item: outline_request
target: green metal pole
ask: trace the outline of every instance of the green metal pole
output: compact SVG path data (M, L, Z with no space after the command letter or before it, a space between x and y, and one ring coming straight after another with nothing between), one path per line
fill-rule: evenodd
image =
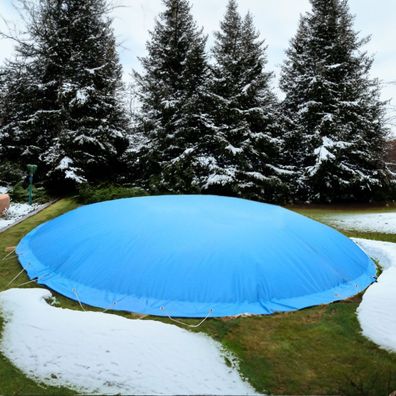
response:
M37 165L32 164L28 164L27 166L29 174L29 178L28 195L29 205L32 205L33 197L33 176L37 170Z
M33 175L31 175L33 174L29 175L29 180L28 193L29 205L32 205L32 197L33 193L32 195L33 189Z

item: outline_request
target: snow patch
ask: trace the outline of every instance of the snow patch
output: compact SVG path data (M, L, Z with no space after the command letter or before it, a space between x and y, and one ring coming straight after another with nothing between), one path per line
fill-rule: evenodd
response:
M86 70L89 74L94 75L97 71L101 70L107 66L109 64L107 63L106 63L102 65L94 68L85 68L85 72Z
M224 169L218 168L211 169L213 173L208 176L204 189L207 189L214 185L219 185L224 186L228 184L228 183L232 183L235 179L237 170L233 167L229 167ZM217 172L221 172L222 173L217 173Z
M88 101L89 97L89 96L86 90L84 89L78 89L76 93L76 102L81 105L85 104Z
M272 169L276 174L283 175L294 175L295 173L295 171L286 168L282 168L269 164L265 165L270 169Z
M337 69L341 67L342 65L343 67L343 63L336 63L338 64L327 65L326 68L329 69Z
M130 320L116 315L94 312L85 312L56 308L44 301L52 297L50 291L43 289L11 289L0 293L0 308L5 319L5 324L0 348L6 357L29 377L53 386L66 386L80 392L92 394L203 394L232 395L255 394L254 390L241 379L235 367L227 367L224 354L220 345L205 335L192 333L178 327L151 320Z
M386 213L353 214L347 215L335 215L323 217L322 221L335 227L346 230L351 230L371 232L392 233L396 233L396 212L388 212Z
M87 182L87 179L82 176L79 176L74 170L70 169L65 171L65 178L73 181L77 183L77 184L81 184Z
M72 84L68 82L64 82L66 83L63 83L60 89L60 91L63 95L71 93L75 88L75 84Z
M78 175L78 173L82 170L76 167L73 167L74 161L70 158L66 156L60 160L59 165L54 169L63 171L66 179L69 179L74 181L78 184L80 184L86 182L86 179L82 176Z
M357 244L370 256L379 261L384 270L377 282L370 286L364 295L362 302L357 311L358 318L363 331L363 335L385 349L396 352L396 244L387 242L375 241L360 239L354 239Z
M321 163L330 159L334 159L336 157L328 150L328 146L323 145L315 150L314 153L315 154L318 156L318 162Z
M226 175L225 175L214 174L209 176L206 183L205 188L208 188L213 185L226 185L234 180L232 176Z
M322 145L314 150L314 154L315 154L317 158L316 160L316 164L308 169L309 175L312 176L316 174L320 168L323 163L330 160L334 160L336 157L330 150L334 148L345 148L351 145L350 143L341 141L335 141L330 138L325 136L326 137L322 137ZM332 115L326 114L323 120L331 120Z
M8 227L17 222L30 213L40 208L42 205L35 204L31 205L24 203L12 203L9 209L4 217L0 217L0 231L5 228Z
M70 158L66 156L63 158L62 158L59 164L56 168L56 169L63 170L67 169L73 164L73 160Z
M229 151L234 155L236 155L244 151L242 150L244 149L235 147L231 144L224 148Z
M262 181L269 180L269 178L258 172L246 172L246 175L255 179L258 181Z
M0 194L6 194L8 192L8 188L3 186L0 186Z

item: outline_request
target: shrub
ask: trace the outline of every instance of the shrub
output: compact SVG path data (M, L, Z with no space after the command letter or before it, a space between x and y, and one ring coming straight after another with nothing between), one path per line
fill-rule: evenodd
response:
M116 185L106 185L94 186L87 184L83 184L79 189L78 201L83 204L87 204L111 200L117 199L135 197L142 196L146 196L149 194L141 188L137 187L126 186Z
M9 193L12 201L17 202L28 202L28 188L22 183L17 183L14 187L10 189ZM33 203L39 203L39 204L48 202L51 198L47 193L44 187L38 186L34 186L32 191L33 195Z
M16 184L22 181L25 176L26 178L26 171L24 172L16 163L8 162L10 161L5 161L0 163L0 185L7 186L11 185L11 186Z

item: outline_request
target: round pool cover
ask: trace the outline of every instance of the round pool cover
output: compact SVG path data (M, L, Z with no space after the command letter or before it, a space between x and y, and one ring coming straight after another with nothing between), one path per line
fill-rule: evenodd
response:
M111 201L81 207L39 226L24 237L17 247L19 259L30 278L72 299L97 307L163 316L188 317L217 317L244 314L270 314L276 312L291 311L348 298L362 291L375 280L376 270L374 263L355 243L332 228L280 207L241 199L212 196L191 195L187 196L162 196L135 198Z

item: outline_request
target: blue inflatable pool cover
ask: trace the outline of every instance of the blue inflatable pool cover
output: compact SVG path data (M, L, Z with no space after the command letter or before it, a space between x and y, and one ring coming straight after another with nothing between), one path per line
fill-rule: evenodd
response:
M39 226L24 237L17 247L19 259L30 278L72 299L97 307L163 316L188 317L218 317L245 314L265 314L295 310L348 298L362 291L375 280L376 270L375 264L355 243L332 228L280 207L241 199L212 196L162 196L135 198L111 201L81 207Z

